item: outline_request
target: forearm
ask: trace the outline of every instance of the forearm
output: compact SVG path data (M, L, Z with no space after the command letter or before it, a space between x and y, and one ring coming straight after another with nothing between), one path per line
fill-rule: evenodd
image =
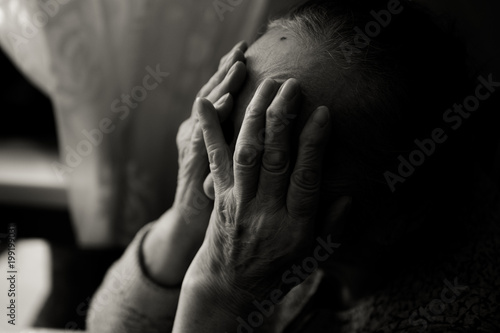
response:
M213 293L201 288L190 285L182 290L182 296L179 301L179 304L173 331L177 333L184 332L236 332L235 317L225 309L220 306L220 299ZM228 298L227 302L232 302Z
M145 274L142 268L140 247L143 242L145 236L150 230L151 225L147 225L138 233L123 255L109 270L102 284L92 299L87 319L87 325L90 332L121 332L125 333L138 332L169 332L172 328L180 292L178 288L164 288L151 281Z
M157 222L147 225L139 232L122 257L109 270L105 279L93 298L87 321L89 327L98 332L169 332L172 328L179 298L180 288L185 274L203 239L204 234L194 230L199 227L193 222L188 224L175 209L169 209Z

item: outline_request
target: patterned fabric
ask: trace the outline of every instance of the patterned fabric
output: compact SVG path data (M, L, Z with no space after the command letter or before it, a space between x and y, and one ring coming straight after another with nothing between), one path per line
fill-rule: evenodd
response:
M172 330L175 314L180 293L180 289L171 289L160 287L149 279L144 273L141 262L140 248L145 236L153 224L147 224L138 233L121 258L111 267L98 290L92 299L87 317L87 332L109 333L114 332L136 332L147 333L168 332Z

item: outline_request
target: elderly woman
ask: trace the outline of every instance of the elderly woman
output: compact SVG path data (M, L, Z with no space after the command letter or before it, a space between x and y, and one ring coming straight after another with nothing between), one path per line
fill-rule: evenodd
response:
M467 131L461 137L453 133L466 118L464 109L448 110L467 87L460 71L458 52L438 31L407 4L396 0L366 5L355 2L313 0L270 23L266 33L248 49L240 42L221 62L219 70L200 92L191 116L178 133L179 169L176 201L160 220L143 228L121 259L113 266L93 300L87 322L91 331L99 332L440 332L449 328L492 330L500 325L495 300L498 295L498 257L485 253L499 238L492 216L480 215L481 210L491 212L487 185L480 192L474 187ZM485 94L493 86L485 84L475 90Z

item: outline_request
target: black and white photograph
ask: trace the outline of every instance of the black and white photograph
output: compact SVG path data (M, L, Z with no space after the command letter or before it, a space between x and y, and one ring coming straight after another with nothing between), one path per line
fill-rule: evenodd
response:
M0 109L0 333L500 333L500 2L496 0L0 0Z

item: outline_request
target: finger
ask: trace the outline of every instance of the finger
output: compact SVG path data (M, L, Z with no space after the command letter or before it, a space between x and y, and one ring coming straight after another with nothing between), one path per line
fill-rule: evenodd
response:
M215 200L214 182L213 181L212 175L213 174L209 173L204 182L203 187L205 195L211 200Z
M328 108L324 107L319 107L312 115L307 122L300 136L297 160L291 177L287 195L286 203L289 215L295 218L309 218L315 215L319 199L321 171L325 147L329 136L330 128L330 119Z
M209 166L207 152L205 146L200 123L198 121L194 126L193 134L187 145L187 149L184 149L183 155L179 162L179 172L181 177L186 177L197 182L198 183L206 177L209 171Z
M276 92L278 85L273 79L267 79L260 85L246 110L241 130L237 139L233 162L234 168L234 190L235 197L243 201L249 200L254 197L257 189L260 166L260 157L263 150L263 146L265 138L265 123L266 111Z
M225 192L232 185L231 160L230 153L221 128L217 112L211 103L207 99L198 98L195 103L195 109L197 110L199 118L199 122L203 132L203 136L209 160L210 168L214 182L214 188L216 195Z
M240 61L236 61L231 68L220 84L219 84L210 92L206 98L213 103L221 97L227 93L233 94L239 91L243 84L245 80L247 72L246 69L246 65Z
M194 129L191 138L191 152L199 155L206 156L206 152L203 134L200 123L196 122L194 126Z
M290 79L284 83L271 105L267 111L266 121L265 144L260 173L258 196L262 198L265 202L274 203L283 203L286 198L287 190L289 182L289 165L291 140L290 135L292 128L292 120L295 119L297 114L299 94L300 90L298 81L294 79Z
M205 145L203 137L203 133L200 125L199 124L198 114L196 114L195 123L190 140L191 142L191 147L192 151L198 154L205 155L206 151ZM233 97L229 94L227 94L222 97L215 103L213 107L215 108L220 123L224 122L229 116L233 106Z
M220 62L218 70L202 88L198 93L197 97L205 97L219 84L220 84L231 68L236 62L240 61L244 63L247 61L244 55L244 52L239 49L234 50L224 58Z
M219 119L221 123L227 120L229 117L233 108L234 102L232 95L229 93L227 93L218 100L214 105L215 108L217 112Z
M245 80L246 76L246 66L241 62L239 61L233 65L227 74L222 81L216 87L212 88L208 93L209 96L202 96L211 102L214 103L220 99L225 95L230 93L233 94L239 91ZM196 116L196 113L193 107L191 117Z
M219 69L221 69L228 64L226 64L231 55L239 51L244 54L248 48L246 41L240 41L226 54L221 58L219 65Z
M179 160L183 160L184 157L186 153L189 148L189 142L192 136L195 122L192 118L189 118L182 123L178 130L176 138L176 144L179 150L178 152L179 154Z
M232 66L238 61L245 63L246 60L244 54L247 48L246 42L240 42L227 54L221 59L218 70L211 78L202 88L198 93L197 97L205 97L219 84L220 84Z

